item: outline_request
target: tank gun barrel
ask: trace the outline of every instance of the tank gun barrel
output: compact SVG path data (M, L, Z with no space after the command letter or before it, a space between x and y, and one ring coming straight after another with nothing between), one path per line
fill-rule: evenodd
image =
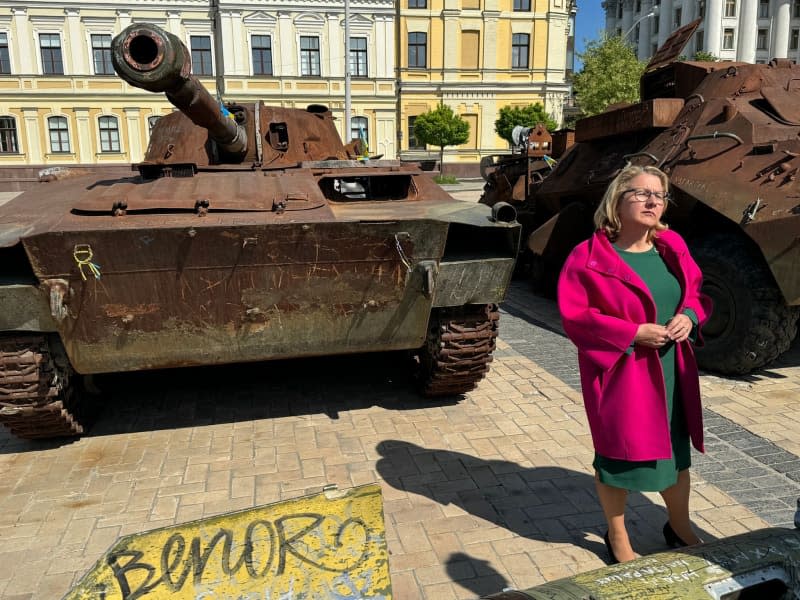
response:
M131 85L153 92L164 92L169 101L196 124L208 130L210 137L227 153L245 153L247 148L247 138L244 128L238 124L191 72L191 56L185 45L174 35L153 24L136 23L129 26L112 40L112 62L115 70L120 77Z

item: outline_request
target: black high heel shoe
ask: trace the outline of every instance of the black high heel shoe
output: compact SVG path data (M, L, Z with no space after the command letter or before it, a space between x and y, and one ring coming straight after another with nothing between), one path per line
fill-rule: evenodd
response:
M614 553L609 539L609 535L607 530L604 536L604 542L607 549L609 556L609 564L618 564L619 562Z
M674 532L668 520L663 527L663 533L666 544L671 548L685 547L689 546Z

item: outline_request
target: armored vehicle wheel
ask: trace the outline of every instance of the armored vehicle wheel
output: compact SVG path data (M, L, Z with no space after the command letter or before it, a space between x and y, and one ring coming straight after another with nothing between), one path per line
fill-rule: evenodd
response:
M765 264L733 234L711 236L692 247L692 254L702 270L704 279L703 291L710 296L714 304L712 315L703 328L704 347L698 349L697 358L701 368L726 374L744 374L769 363L788 349L797 332L798 309L785 304L782 296Z
M45 335L20 333L0 336L0 422L19 438L32 439L79 436L83 433L88 414L76 375L69 364L63 348L57 338Z
M429 397L461 394L472 390L488 371L496 343L499 316L498 305L490 305L461 307L437 311L431 317L426 344L418 353L418 370L417 375L421 394Z

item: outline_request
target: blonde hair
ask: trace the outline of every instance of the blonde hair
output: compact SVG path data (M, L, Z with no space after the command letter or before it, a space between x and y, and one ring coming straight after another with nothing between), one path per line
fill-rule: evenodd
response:
M603 230L607 235L610 241L615 241L618 237L622 227L618 212L618 206L624 192L628 190L631 181L638 176L644 174L656 176L660 179L664 193L669 191L667 175L657 167L649 166L629 165L622 169L609 185L594 215L594 223L597 229ZM666 230L668 226L660 221L648 232L647 240L652 241L662 231ZM663 215L666 211L668 202L665 200Z

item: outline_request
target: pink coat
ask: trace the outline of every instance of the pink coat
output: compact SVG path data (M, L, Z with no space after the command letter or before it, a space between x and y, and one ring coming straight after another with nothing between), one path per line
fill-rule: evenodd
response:
M595 450L604 457L634 461L666 459L672 457L664 378L658 351L638 344L629 352L639 324L656 322L656 304L643 281L618 255L604 233L597 231L593 237L577 246L568 257L560 276L558 287L558 303L566 333L577 347L583 396ZM670 270L678 279L682 292L677 314L688 308L693 310L703 325L711 311L711 300L700 292L702 277L701 271L690 255L684 240L675 232L666 230L655 239L655 246ZM702 414L697 366L690 341L686 340L676 346L676 388L684 404L688 428L693 445L700 451L704 452ZM697 334L697 344L702 345L702 338Z

